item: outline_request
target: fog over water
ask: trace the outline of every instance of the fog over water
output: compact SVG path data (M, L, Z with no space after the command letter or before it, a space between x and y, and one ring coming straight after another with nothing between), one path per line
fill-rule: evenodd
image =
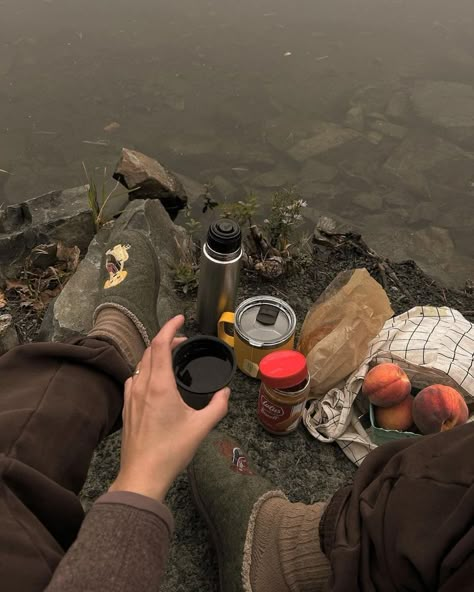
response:
M83 184L83 160L90 169L115 166L122 145L140 150L199 183L213 183L216 198L236 199L255 191L262 203L262 216L274 190L293 186L308 203L305 213L308 228L323 214L358 230L378 252L398 259L414 258L429 272L458 285L474 275L473 221L474 217L474 5L472 0L228 0L80 0L0 0L0 170L0 202L13 203L55 189Z

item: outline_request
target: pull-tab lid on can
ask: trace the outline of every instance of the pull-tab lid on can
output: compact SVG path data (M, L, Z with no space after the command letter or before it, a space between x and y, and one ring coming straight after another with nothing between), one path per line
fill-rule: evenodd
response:
M217 253L224 254L228 254L233 253L239 250L241 246L242 238L240 226L234 221L230 219L221 219L209 225L207 243L210 248Z
M284 300L269 296L256 296L246 300L239 305L235 314L235 329L241 338L255 347L275 347L284 343L294 334L296 327L296 316L292 308Z
M271 388L280 389L288 389L296 386L307 380L308 376L307 362L305 356L300 352L293 350L284 350L270 353L262 359L259 366L260 375L263 382Z

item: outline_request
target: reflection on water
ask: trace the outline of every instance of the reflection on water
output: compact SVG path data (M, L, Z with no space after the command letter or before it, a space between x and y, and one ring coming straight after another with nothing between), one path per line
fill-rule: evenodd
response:
M457 282L474 275L472 228L474 213L474 10L471 0L334 0L330 3L319 0L239 0L184 0L176 4L159 0L0 0L0 168L12 174L0 173L0 201L15 202L55 188L83 184L82 160L91 168L115 165L121 146L139 149L198 182L212 182L222 197L234 198L255 190L265 205L275 189L294 185L308 202L308 223L324 212L360 230L379 252L398 258L416 258L427 270Z

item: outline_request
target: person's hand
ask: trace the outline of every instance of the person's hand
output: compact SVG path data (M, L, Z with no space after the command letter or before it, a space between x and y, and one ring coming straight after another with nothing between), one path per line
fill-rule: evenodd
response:
M139 373L128 380L125 385L121 463L120 471L109 491L128 491L138 493L162 501L175 478L191 461L200 443L212 429L227 413L230 390L226 388L216 393L206 408L196 411L185 404L177 388L172 366L172 350L186 338L176 338L176 333L184 324L184 317L179 315L168 322L157 335L139 363Z

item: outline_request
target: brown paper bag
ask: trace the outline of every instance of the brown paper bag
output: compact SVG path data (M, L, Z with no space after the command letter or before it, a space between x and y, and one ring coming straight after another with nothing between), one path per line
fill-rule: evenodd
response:
M394 315L387 296L382 286L373 279L365 268L342 272L336 277L308 312L302 328L298 349L307 357L308 367L311 378L311 391L310 398L317 398L324 395L342 380L348 377L362 362L367 354L368 346L371 340L377 336L386 321Z

